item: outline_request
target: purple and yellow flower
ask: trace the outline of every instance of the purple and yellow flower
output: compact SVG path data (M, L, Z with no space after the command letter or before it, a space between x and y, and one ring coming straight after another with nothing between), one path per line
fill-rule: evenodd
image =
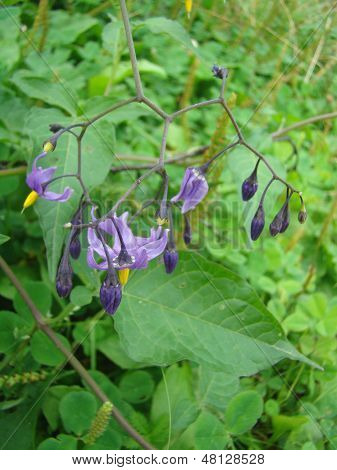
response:
M47 151L44 151L36 157L33 161L32 170L27 176L26 181L27 185L32 189L31 193L29 194L24 202L23 206L23 210L35 203L38 197L48 200L54 201L63 202L67 201L72 195L73 191L70 187L66 187L62 193L57 193L47 190L49 184L53 178L54 174L58 167L55 166L43 169L43 168L37 165L39 160L47 155Z
M197 204L205 197L208 192L209 187L206 179L204 175L204 172L201 168L193 167L191 168L187 168L181 185L179 193L171 199L171 202L176 202L180 200L184 201L182 208L182 212L183 214L196 207Z
M128 211L119 216L114 216L114 221L110 218L98 224L98 230L113 237L113 246L111 247L106 243L104 248L102 241L97 235L95 229L91 228L88 229L88 239L89 245L87 255L87 259L88 265L92 268L100 270L108 270L109 266L107 255L111 264L119 273L119 278L122 285L126 283L130 269L145 269L148 265L149 261L162 254L167 244L167 230L159 226L157 229L152 228L150 236L145 238L134 236L130 228L127 223ZM95 254L99 256L100 261L96 261Z

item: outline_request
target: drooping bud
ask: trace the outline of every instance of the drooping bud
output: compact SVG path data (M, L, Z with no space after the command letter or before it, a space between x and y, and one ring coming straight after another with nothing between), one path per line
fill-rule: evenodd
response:
M260 204L252 220L251 225L251 240L256 241L259 237L263 230L265 223L265 218L263 206Z
M304 224L306 222L307 218L307 213L304 202L302 198L302 196L300 196L301 200L301 208L298 214L298 221L302 224Z
M307 218L307 212L301 210L298 215L298 219L301 224L304 224L306 222Z
M192 235L190 222L189 218L187 214L184 214L184 228L183 237L184 241L187 246L191 243Z
M228 75L228 70L227 68L216 65L213 65L212 70L214 78L215 77L221 79L226 78Z
M122 297L122 292L121 287L117 280L116 274L108 271L107 275L101 286L100 291L100 300L102 305L104 309L109 315L113 315L117 310L120 304Z
M61 130L61 129L65 129L63 128L65 127L59 124L55 123L54 124L50 124L49 127L50 131L54 133L55 133Z
M75 234L72 238L71 243L70 241L69 251L72 258L76 260L77 259L79 258L81 251L81 243L78 237L78 234Z
M178 258L179 258L177 251L173 248L166 248L163 255L166 273L168 274L172 273L175 269L178 262Z
M72 279L73 271L70 262L69 257L69 253L65 250L60 262L58 269L56 280L56 288L58 295L62 298L67 297L70 293L72 289Z
M290 215L289 206L288 202L285 206L284 211L282 225L280 232L280 233L284 233L287 229L289 225L290 221Z
M255 194L258 188L257 175L257 171L260 160L259 160L250 176L246 179L244 181L242 184L242 197L243 201L247 201L251 199Z

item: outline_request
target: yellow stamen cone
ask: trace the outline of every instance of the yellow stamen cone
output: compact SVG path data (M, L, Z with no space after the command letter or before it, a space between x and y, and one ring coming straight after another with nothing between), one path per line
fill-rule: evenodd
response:
M162 218L158 217L157 219L157 223L159 226L166 225L164 224L168 223L168 219L166 218Z
M39 196L39 194L35 191L31 191L25 200L23 204L23 208L21 212L22 214L24 210L35 203L37 200Z
M46 152L53 151L54 149L54 145L50 142L49 141L45 143L43 147L43 150Z
M119 280L122 286L126 285L128 281L129 275L130 270L127 268L125 269L119 270L118 273Z
M192 10L193 0L185 0L185 8L189 19L190 15L190 14Z

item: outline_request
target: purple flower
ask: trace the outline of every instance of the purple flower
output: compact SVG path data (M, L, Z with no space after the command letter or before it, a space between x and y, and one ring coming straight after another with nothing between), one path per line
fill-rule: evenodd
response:
M102 243L94 229L88 228L88 238L89 244L87 256L88 265L92 268L102 270L108 270L108 263L106 253L107 252L113 267L118 270L129 269L143 269L147 267L149 261L158 256L163 252L167 244L167 231L160 227L156 229L152 228L150 236L146 238L138 237L134 236L130 228L127 224L128 212L124 212L120 217L114 215L114 223L110 218L99 224L99 230L113 236L114 242L112 247L105 243L105 250ZM95 259L95 253L102 259L99 263ZM121 244L119 233L124 243Z
M206 195L209 189L207 181L201 168L192 167L186 169L179 193L171 199L171 202L176 202L180 200L184 201L182 209L183 214L194 208Z
M52 179L57 167L51 167L44 169L41 167L37 167L37 161L46 156L47 152L44 151L34 159L32 167L32 171L27 175L26 181L27 185L41 197L45 199L53 201L64 202L68 200L73 193L73 189L66 187L62 193L58 193L47 191L47 187L49 183Z

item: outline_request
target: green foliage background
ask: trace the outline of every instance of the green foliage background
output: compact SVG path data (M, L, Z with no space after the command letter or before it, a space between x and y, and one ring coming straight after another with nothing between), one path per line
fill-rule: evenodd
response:
M271 132L314 115L336 111L336 78L335 61L337 28L334 14L328 15L331 2L294 0L284 2L195 0L190 22L181 0L128 1L145 94L167 111L217 96L219 83L209 72L214 62L231 68L226 94L233 100L233 111L248 140L266 154L271 164L295 186L302 188L309 214L306 226L300 226L295 218L300 205L293 201L291 226L283 237L271 240L266 229L259 242L252 244L246 232L257 202L245 207L240 198L240 183L253 170L254 158L242 150L234 150L212 176L209 197L194 218L194 249L186 251L182 244L179 268L167 277L160 262L153 262L148 270L133 273L124 293L123 304L113 320L102 313L97 297L100 284L99 275L86 267L85 252L75 265L76 285L68 302L57 297L53 281L64 235L62 225L69 220L76 204L76 196L64 205L39 200L35 209L19 214L27 192L25 170L49 134L48 123L74 123L134 94L132 73L117 2L90 0L24 2L6 1L0 10L0 234L1 252L61 340L70 347L113 402L138 431L158 448L187 449L334 449L337 445L337 297L335 292L337 268L336 227L336 122L324 121L290 132L299 154L296 160L287 141L273 142ZM139 448L112 419L103 434L92 444L86 438L100 404L44 334L35 327L31 313L7 278L0 274L0 447L6 449L104 449ZM134 104L113 113L90 129L84 141L84 177L96 201L102 201L106 209L129 187L137 173L109 174L110 167L122 163L152 162L158 154L163 124L143 105ZM233 136L230 126L221 126L221 109L212 107L194 112L172 124L168 138L168 151L174 154L212 142L217 145L217 123L221 138L229 141ZM71 139L64 137L52 156L62 173L71 171L77 151ZM127 204L135 212L142 200L153 196L157 183L154 176ZM276 184L266 201L267 221L271 221L283 199ZM178 189L184 166L179 164L169 167L172 196ZM143 231L154 223L151 213L136 226ZM269 174L260 172L261 188Z

